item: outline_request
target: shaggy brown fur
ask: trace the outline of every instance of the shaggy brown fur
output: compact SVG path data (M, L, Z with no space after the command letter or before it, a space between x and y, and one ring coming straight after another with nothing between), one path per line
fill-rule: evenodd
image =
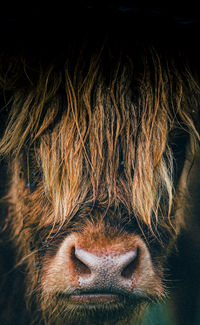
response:
M9 189L1 204L8 206L8 212L2 223L5 233L9 231L9 238L14 254L16 278L24 278L26 307L22 305L19 314L20 324L82 324L134 324L133 319L137 319L142 309L149 301L161 299L165 296L165 288L163 264L174 239L184 225L184 215L186 203L186 181L192 162L188 163L175 174L175 160L177 156L176 142L182 137L187 140L187 150L183 147L180 163L197 152L199 137L197 121L200 95L198 82L186 64L181 62L179 55L166 54L160 49L146 43L135 42L128 50L124 44L117 45L108 39L92 46L85 40L79 45L70 44L59 56L30 58L22 54L17 57L1 57L0 69L1 84L7 104L2 109L2 118L6 117L6 127L0 142L0 154L8 160L9 170ZM102 312L95 308L89 312L70 304L67 299L58 295L66 285L68 293L72 293L77 283L75 275L72 281L70 270L74 267L68 252L75 243L92 253L103 254L129 251L133 247L139 247L140 255L135 278L134 291L139 291L139 299L131 298L130 306L116 305L114 310L110 307L104 307L102 319L98 321ZM16 318L12 318L10 324L17 324ZM13 286L12 291L14 296L16 290ZM23 274L18 273L18 269L23 270Z

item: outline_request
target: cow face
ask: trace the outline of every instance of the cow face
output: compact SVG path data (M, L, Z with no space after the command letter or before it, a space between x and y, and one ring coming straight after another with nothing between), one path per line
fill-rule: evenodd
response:
M136 58L125 55L116 57L114 61L109 49L105 48L98 54L92 53L88 60L70 58L69 52L65 62L59 66L46 64L41 71L33 70L34 76L32 84L22 89L15 89L6 131L1 142L1 151L5 154L12 152L10 189L6 200L10 207L7 219L11 232L19 264L25 264L26 276L27 296L37 303L38 311L46 324L103 324L124 324L137 318L144 305L162 298L165 294L165 275L164 264L166 257L182 223L185 201L185 184L192 162L189 158L196 149L195 139L198 135L194 121L197 110L195 97L187 96L192 91L197 96L196 86L187 69L180 71L174 68L174 62L161 62L159 55L151 49Z

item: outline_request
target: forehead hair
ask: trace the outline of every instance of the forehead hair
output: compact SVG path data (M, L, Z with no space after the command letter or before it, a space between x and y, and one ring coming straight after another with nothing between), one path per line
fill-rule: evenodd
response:
M11 94L6 129L0 143L0 151L2 155L12 154L14 158L20 157L23 148L33 149L38 166L43 172L43 180L45 192L53 205L55 222L63 223L83 202L102 202L108 206L122 204L141 221L151 226L153 214L157 219L161 215L168 219L172 207L174 191L173 184L173 154L169 144L170 135L175 131L182 130L190 135L193 145L199 136L195 125L195 116L198 112L199 90L198 85L185 60L180 61L180 56L151 43L120 39L116 40L108 37L91 42L84 37L78 40L71 40L63 51L56 53L41 52L39 56L21 53L16 57L9 58L9 65L5 56L1 58L5 63L1 76L2 88Z

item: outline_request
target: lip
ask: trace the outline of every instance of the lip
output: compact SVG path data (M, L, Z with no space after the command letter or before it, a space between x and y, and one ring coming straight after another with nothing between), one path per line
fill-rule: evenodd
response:
M74 304L100 304L113 303L117 303L122 302L122 298L121 296L117 294L101 293L92 293L88 294L80 294L72 295L69 297L69 301Z

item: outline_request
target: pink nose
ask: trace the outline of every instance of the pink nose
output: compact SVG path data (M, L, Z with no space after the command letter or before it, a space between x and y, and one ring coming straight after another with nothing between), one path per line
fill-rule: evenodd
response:
M74 270L79 279L79 284L82 289L94 289L98 290L107 289L127 289L132 284L135 279L135 275L134 274L136 270L138 258L138 249L134 248L130 251L121 254L107 253L95 254L78 247L73 247L71 256Z

